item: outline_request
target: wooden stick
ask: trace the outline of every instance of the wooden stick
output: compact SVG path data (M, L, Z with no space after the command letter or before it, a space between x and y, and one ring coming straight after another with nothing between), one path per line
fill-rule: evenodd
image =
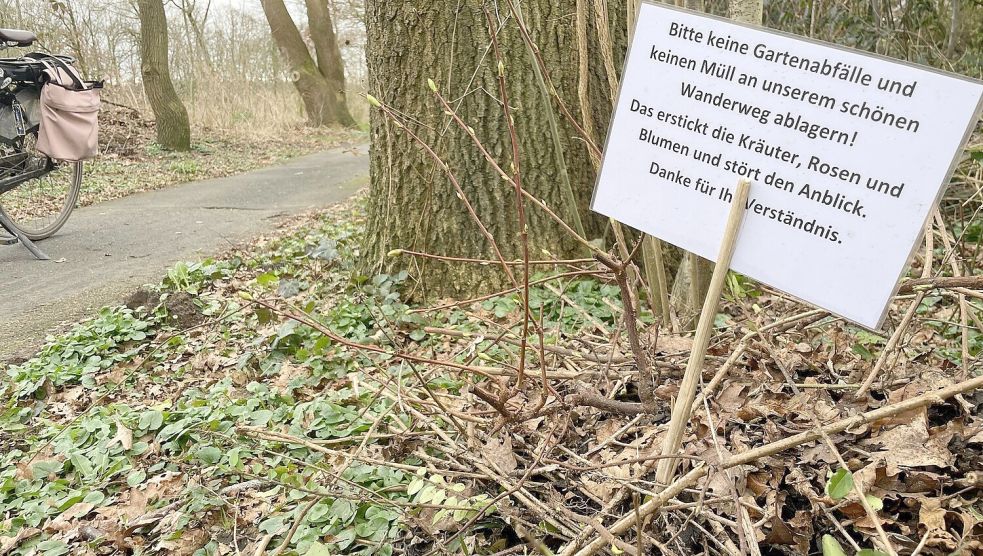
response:
M842 419L821 427L821 431L826 434L835 434L858 426L901 414L922 407L942 402L959 394L970 392L983 388L983 375L897 403L885 406L865 413ZM816 429L811 429L742 453L736 454L721 462L718 469L726 469L741 465L749 465L761 459L821 438L821 433ZM702 463L674 482L656 496L639 506L638 513L643 519L655 513L666 503L687 488L693 485L708 472L708 467ZM591 556L606 546L607 541L602 538L596 538L578 551L575 546L560 551L560 556ZM613 535L622 535L634 528L637 514L633 510L607 528Z
M683 435L689 421L709 342L711 338L716 312L736 245L738 235L745 211L750 185L749 180L741 180L736 187L707 296L700 315L690 356L673 409L666 438L663 444L662 455L665 456L677 453L681 445ZM657 483L664 485L668 484L675 469L676 459L663 459L658 464L656 478Z
M945 277L933 277L913 279L903 282L898 291L899 294L911 293L922 290L928 290L942 288L952 289L957 288L963 288L976 289L983 288L983 275L975 275L973 276Z

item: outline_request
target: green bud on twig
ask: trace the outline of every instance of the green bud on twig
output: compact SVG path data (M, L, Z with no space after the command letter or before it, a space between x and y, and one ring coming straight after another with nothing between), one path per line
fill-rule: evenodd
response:
M498 71L500 76L504 77L505 73L504 63L500 60L498 63Z
M252 295L248 292L244 291L239 291L238 293L239 297L243 299L248 301L252 301L253 299Z
M387 257L392 257L399 256L403 253L403 249L393 249L387 253Z
M427 80L429 88L434 92L436 93L437 91L437 87L435 83L432 79L428 78Z
M365 94L366 98L369 103L376 107L382 108L381 107L381 103L373 96L369 94Z

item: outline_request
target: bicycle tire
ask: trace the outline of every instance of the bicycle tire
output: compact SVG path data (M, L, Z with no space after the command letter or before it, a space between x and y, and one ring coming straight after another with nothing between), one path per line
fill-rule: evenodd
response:
M4 196L0 196L0 211L7 215L11 222L28 238L33 241L39 241L50 237L62 228L77 204L79 196L83 174L83 162L64 162L65 167L35 179L29 180ZM21 189L25 190L35 185L42 180L47 180L56 172L70 171L70 176L57 176L65 179L64 190L64 198L57 202L54 208L58 211L45 217L43 222L37 223L28 221L23 214L5 209L3 198ZM10 238L0 229L0 240Z

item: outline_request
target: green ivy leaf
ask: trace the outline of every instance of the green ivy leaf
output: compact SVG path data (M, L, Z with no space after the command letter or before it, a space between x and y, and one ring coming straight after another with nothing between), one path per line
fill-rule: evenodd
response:
M882 510L884 506L883 501L879 498L875 496L867 494L865 498L867 502L871 507L874 511L878 511Z
M141 484L147 479L147 474L144 470L140 469L139 470L135 470L128 474L126 481L128 486L135 487Z
M822 552L823 556L847 556L841 546L835 538L828 534L822 536Z
M36 547L39 552L45 556L59 556L69 553L69 546L63 541L55 539L49 539L38 544Z
M420 478L414 478L410 483L407 488L407 495L412 496L421 490L427 484L426 481Z
M305 556L332 556L333 552L325 545L319 542L315 541L305 553Z
M258 285L263 286L267 286L278 282L279 278L277 275L271 272L267 272L257 276L256 281Z
M222 452L219 448L211 446L207 446L199 449L196 453L196 457L205 464L212 465L218 463L222 456Z
M150 410L141 414L138 424L139 429L147 431L153 431L157 430L162 426L164 417L162 412L158 410Z
M104 493L98 490L96 491L92 491L85 496L82 501L84 503L88 503L97 506L101 505L104 501L106 497Z
M846 497L852 489L854 484L852 474L849 470L839 467L826 484L826 494L834 500L840 500Z

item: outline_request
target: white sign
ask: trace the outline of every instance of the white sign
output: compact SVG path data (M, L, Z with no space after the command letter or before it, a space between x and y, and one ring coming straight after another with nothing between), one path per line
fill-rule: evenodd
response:
M734 187L741 177L752 181L747 211L731 268L870 328L879 328L893 293L983 106L983 83L929 69L665 6L645 3L641 7L591 208L712 261L716 257Z

